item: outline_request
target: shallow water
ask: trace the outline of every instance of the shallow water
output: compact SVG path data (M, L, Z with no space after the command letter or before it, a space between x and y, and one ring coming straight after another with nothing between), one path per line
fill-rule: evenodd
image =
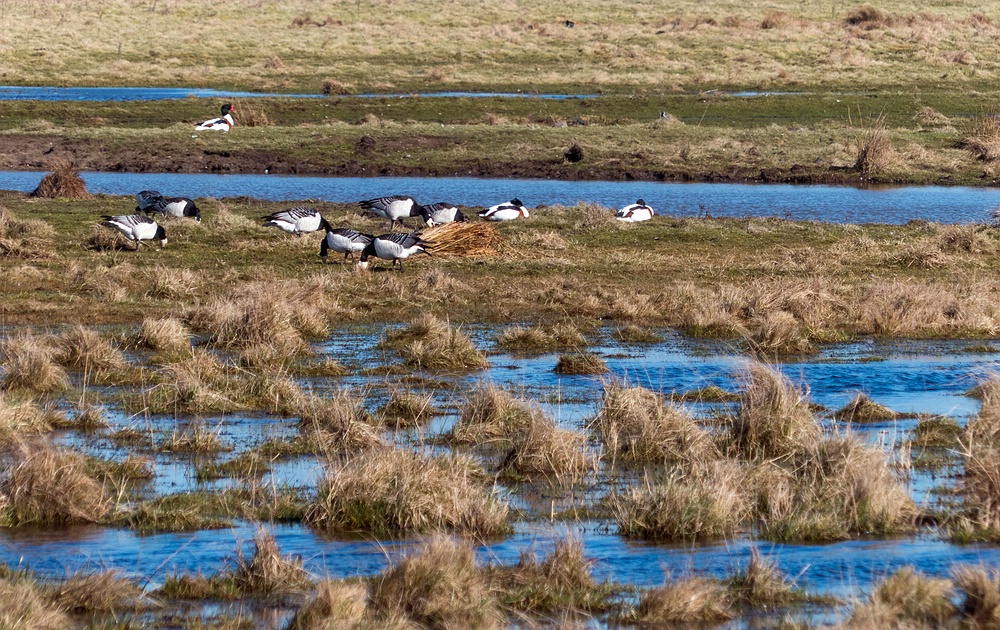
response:
M878 541L855 540L823 545L777 545L743 538L703 545L668 545L629 540L615 534L614 525L601 522L547 523L549 501L562 506L568 492L551 492L532 497L531 489L519 489L512 498L519 506L537 502L536 519L516 523L513 536L483 543L477 551L483 562L515 563L521 550L534 546L544 553L559 536L574 535L582 540L598 578L649 587L663 582L665 568L676 575L691 571L721 577L745 565L753 545L777 562L781 570L812 591L847 597L869 590L874 581L909 563L927 574L945 576L955 563L999 563L1000 547L950 544L927 532L920 536ZM606 379L624 380L669 394L715 385L735 392L739 373L746 360L729 342L693 340L671 331L660 331L665 341L651 345L621 344L612 340L611 329L597 331L591 351L603 356L612 373L604 377L554 375L558 353L527 356L492 353L492 369L468 375L423 374L431 380L448 382L450 387L414 388L434 395L436 405L451 410L417 434L416 442L448 430L466 392L484 382L501 384L538 403L563 426L581 429L597 409ZM810 399L832 411L844 406L858 391L899 412L949 415L963 424L978 411L978 402L962 394L1000 365L1000 352L968 352L983 341L863 341L825 346L817 355L786 362L778 367L795 382L809 390ZM239 521L233 529L142 536L131 531L89 526L64 529L0 529L0 561L29 567L44 574L62 576L81 567L121 570L157 586L171 572L216 572L254 537L255 525ZM303 558L317 576L348 577L375 574L418 539L383 540L330 538L301 525L270 525L283 551ZM240 450L271 437L294 434L294 420L229 414L201 420ZM354 326L314 346L318 353L358 367L385 360L377 344L385 332L381 327ZM159 454L153 459L157 477L152 486L161 493L228 486L228 479L201 485L195 477L190 457ZM270 481L301 487L314 487L322 471L317 459L306 457L276 463ZM319 391L345 386L368 386L370 408L380 405L401 377L363 377L356 374L339 379L310 379ZM917 420L851 426L851 430L891 451L907 436ZM81 437L69 432L60 440L77 448L105 456L123 456L124 452L98 436ZM915 471L907 487L919 503L928 502L930 489L949 481L946 474ZM136 427L164 436L190 420L154 415ZM500 329L476 325L467 330L481 348L492 349ZM112 430L138 424L136 418L111 410ZM694 413L706 412L706 406L690 405ZM832 429L845 430L844 424L828 421Z
M992 221L991 210L1000 204L1000 190L987 188L923 186L861 189L847 186L696 183L626 182L459 178L351 178L248 175L82 172L90 192L131 196L143 189L154 189L170 196L223 198L245 196L267 200L310 200L346 203L387 195L408 194L423 203L446 201L459 205L486 207L517 197L529 207L591 203L615 209L642 198L659 214L681 217L770 217L854 224L876 223L901 224L917 219L949 224ZM0 190L34 191L45 172L0 171Z

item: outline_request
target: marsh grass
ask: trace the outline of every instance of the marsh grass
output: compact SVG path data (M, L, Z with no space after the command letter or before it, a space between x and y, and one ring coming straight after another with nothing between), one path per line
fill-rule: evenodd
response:
M889 132L887 131L886 115L883 113L867 121L862 118L859 122L859 127L857 131L857 155L854 166L863 176L870 177L880 174L893 165L895 158Z
M6 498L4 521L13 526L36 525L58 525L93 522L102 518L110 508L110 501L100 483L88 475L85 458L67 450L63 450L46 443L24 443L19 446L14 456L14 462L7 477L0 486Z
M36 219L28 219L22 218L5 207L0 205L0 258L4 257L34 259L41 259L49 257L55 232L49 223Z
M716 581L696 576L691 576L675 579L671 574L667 573L664 585L641 592L639 602L635 612L635 622L654 624L721 622L731 619L734 615L724 587Z
M1000 573L994 568L988 568L984 566L975 566L961 565L953 569L952 577L962 596L960 608L963 616L966 620L977 627L991 627L1000 621Z
M519 326L514 326L507 329L497 338L497 345L505 350L515 352L544 352L561 348L580 348L588 345L587 339L575 324L569 322L547 325L540 325L527 327Z
M863 393L859 393L844 407L834 412L833 417L838 420L849 422L861 423L882 422L897 419L899 414L875 402Z
M897 627L907 623L920 624L920 627L943 627L959 612L953 602L955 595L954 585L950 580L926 576L907 566L881 580L875 585L867 603L855 607L851 614L849 622L850 626L861 626L866 624Z
M85 432L92 432L109 427L107 415L103 406L91 404L81 401L77 408L71 424L75 429Z
M731 599L754 609L775 607L805 599L805 594L794 586L779 569L776 559L764 558L757 547L753 547L745 569L736 572L724 581Z
M390 400L376 412L380 418L380 424L387 426L407 427L420 425L429 420L437 411L433 405L433 397L429 395L421 395L398 389L393 391Z
M215 454L226 451L232 450L232 446L224 443L219 436L219 429L213 431L200 422L192 425L185 430L179 430L174 432L164 441L158 447L160 451L171 453L186 453Z
M471 459L463 456L431 456L399 449L378 449L360 453L333 467L320 484L315 501L310 505L304 519L307 523L320 529L351 532L366 532L376 535L444 530L474 535L487 536L508 532L508 507L488 485L481 467Z
M4 357L2 362L3 374L0 384L0 389L48 392L65 389L69 386L69 378L66 372L57 362L58 349L50 337L39 335L29 332L19 332L7 338L0 344L0 356Z
M58 349L57 360L66 368L83 373L92 381L98 383L121 382L124 375L131 367L121 350L95 330L78 325L57 337L56 342Z
M558 374L575 375L591 375L604 374L610 371L607 365L601 357L595 354L588 352L576 352L578 353L566 354L561 354L553 371Z
M680 407L668 404L663 397L645 388L631 388L618 384L606 384L601 408L590 426L597 433L610 460L635 463L686 462L706 462L718 457L718 452L709 434L699 427L693 418Z
M289 630L319 630L332 627L359 628L367 610L367 590L364 584L330 580L324 580L317 585L315 597L308 603L297 610L289 625Z
M663 339L662 335L653 330L633 324L615 329L613 334L614 338L624 343L647 344L652 344L661 343Z
M553 420L542 414L535 414L529 427L511 436L511 446L500 465L501 474L515 473L529 477L543 476L551 483L566 484L579 482L590 471L596 470L597 466L596 456L587 450L587 436L583 433L556 426Z
M52 602L50 596L32 581L20 580L0 579L0 594L5 604L0 609L0 627L15 629L48 630L63 630L72 626L73 622L65 610Z
M140 606L143 598L143 590L131 580L121 576L117 571L91 572L79 571L71 575L63 581L55 584L50 594L51 599L59 608L76 614L101 612L106 613L134 610Z
M414 552L404 557L388 569L371 580L369 597L373 611L381 618L404 617L424 627L453 627L498 628L502 626L503 616L486 579L476 565L473 550L470 543L436 535L424 543Z
M293 412L300 416L299 425L300 430L331 452L353 452L363 449L378 447L383 444L378 428L373 423L379 419L370 413L365 406L365 399L351 389L343 388L326 397L308 395L297 402Z
M52 419L46 411L30 400L17 401L8 394L0 393L0 445L9 446L24 437L41 434L50 431L53 427Z
M522 550L517 565L492 567L485 571L505 608L536 613L548 613L559 610L598 611L608 608L612 589L606 584L598 584L592 574L593 561L585 556L583 543L573 538L558 538L551 553L542 560L534 549Z
M312 584L301 560L293 559L282 555L274 536L265 529L259 528L253 540L254 552L248 559L241 551L237 554L234 581L244 595L265 596L269 595L303 593L311 589Z
M959 440L963 433L963 429L954 418L936 416L927 418L921 418L914 430L913 446L928 448L958 448Z
M509 443L514 435L529 430L532 425L541 420L537 419L543 415L540 409L516 398L513 394L494 385L490 384L477 387L467 398L459 419L452 431L452 439L458 442L481 444L493 442Z
M805 392L795 387L788 378L775 369L760 363L750 363L740 374L738 378L741 387L739 412L729 419L729 431L733 447L743 456L749 459L766 459L787 457L797 451L815 444L820 434L820 428L809 407Z
M643 485L630 487L613 495L609 501L620 533L626 537L670 541L694 541L709 540L731 535L744 523L750 513L749 498L745 489L745 474L736 463L721 461L696 466L687 471L675 470L662 480L655 481L648 477Z
M180 354L191 350L191 335L187 328L179 319L172 317L164 318L144 318L137 334L136 341L139 346L155 351L176 354Z
M407 364L413 368L437 370L446 369L471 370L483 369L489 367L489 362L486 357L458 327L452 327L448 322L426 312L410 322L409 326L399 331L388 332L382 345L396 350Z
M1000 119L995 111L990 111L980 115L976 118L972 133L962 141L962 147L971 153L975 159L986 162L993 162L1000 158Z

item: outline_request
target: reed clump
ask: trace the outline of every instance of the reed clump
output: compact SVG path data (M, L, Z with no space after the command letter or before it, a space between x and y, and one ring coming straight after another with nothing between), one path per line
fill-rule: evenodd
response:
M367 532L377 535L440 530L483 536L505 533L508 529L508 507L488 485L482 468L471 459L463 456L445 456L431 457L402 449L373 449L348 458L342 464L334 466L321 483L315 500L308 509L304 520L316 528L331 530Z
M3 374L0 380L0 389L48 392L65 389L69 386L70 381L66 371L57 363L58 349L50 337L27 332L19 332L7 338L0 344L0 355L3 359L1 364Z
M552 419L540 413L532 416L532 422L527 430L518 432L510 437L511 447L500 464L501 472L530 476L542 475L550 481L563 484L577 482L589 471L597 467L593 456L586 451L587 438L585 434L571 430L557 427Z
M953 600L955 593L954 585L950 580L925 576L907 565L876 584L867 603L855 607L848 622L849 627L903 627L907 624L916 624L920 627L944 627L958 612Z
M733 618L734 614L724 588L716 581L701 577L693 576L675 579L671 574L667 573L664 585L642 592L634 615L637 622L652 624L664 624L718 622Z
M952 577L962 596L960 607L964 619L975 627L993 627L1000 622L1000 573L997 569L978 566L961 565L952 571Z
M73 626L72 620L64 609L52 602L51 598L37 585L30 581L4 578L0 580L0 597L4 603L0 610L0 627L13 629L38 630L64 630Z
M333 628L361 628L367 609L367 590L364 584L330 580L324 580L317 585L315 597L307 604L298 609L289 625L289 630L323 630Z
M71 370L83 372L89 379L99 383L120 380L124 373L131 367L121 350L94 330L77 324L70 330L58 336L56 342L58 349L57 359L65 367Z
M141 402L143 407L155 413L186 412L196 414L215 412L223 413L245 408L242 393L243 388L237 379L228 374L226 367L214 354L204 348L192 348L188 355L177 361L166 364L158 372L163 381L142 393Z
M496 442L508 443L515 434L528 430L543 415L540 409L516 398L509 392L489 383L489 385L479 387L470 394L462 410L460 418L452 430L452 439L458 442L481 444Z
M349 389L345 388L335 391L332 396L324 397L307 395L296 403L292 414L300 416L299 426L303 433L318 441L324 449L329 449L333 452L348 452L377 447L383 444L378 427L373 424L378 418L369 413L365 406L365 399Z
M993 162L1000 158L1000 119L994 111L977 117L972 134L964 139L960 145L971 154L974 159L985 162Z
M402 427L416 426L424 423L430 419L437 411L433 405L433 397L429 395L423 395L401 390L395 390L387 403L378 410L378 415L383 425Z
M606 602L608 591L596 582L592 574L593 562L585 556L582 541L570 538L559 538L548 556L541 560L533 549L522 551L518 563L512 566L491 568L487 573L504 606L520 611L544 613L560 610L594 610L602 608Z
M607 365L602 358L595 354L588 352L578 352L570 354L561 354L553 371L558 374L575 375L591 375L604 374L610 371Z
M58 525L95 522L103 517L110 508L110 501L102 485L88 475L84 458L67 450L58 449L47 443L22 443L14 454L14 462L7 477L0 486L6 501L3 520L12 525Z
M793 385L788 378L775 369L760 363L753 362L739 375L740 387L740 407L738 412L729 419L729 437L733 448L744 457L752 460L790 457L794 453L815 444L820 435L820 428L811 411L805 393Z
M869 177L880 174L894 163L894 154L887 126L885 114L881 114L857 131L857 155L854 166L863 176Z
M899 414L884 406L875 402L863 393L859 393L844 407L834 412L833 418L847 422L864 423L881 422L898 419Z
M53 428L52 417L46 410L39 407L31 400L15 401L10 395L0 392L0 445L9 446L24 437L48 432Z
M711 438L682 407L669 404L661 395L644 388L611 383L606 385L601 409L591 424L592 429L596 432L611 460L632 463L705 462L718 458L719 454Z
M233 578L236 584L244 595L267 596L267 595L300 593L308 591L312 584L301 560L290 558L281 554L275 536L261 527L254 536L254 552L248 559L240 550L236 559L236 567Z
M387 333L383 346L394 348L408 365L414 368L438 370L443 369L474 370L490 367L486 357L458 327L453 327L447 322L429 313L425 313L410 322L409 326L403 330Z
M669 541L685 541L708 540L731 535L742 525L750 514L750 500L745 488L745 472L734 462L720 461L692 467L688 471L676 470L664 479L656 482L647 477L643 487L632 487L613 496L610 502L620 533L629 537Z
M58 165L53 172L44 176L36 188L31 194L35 197L48 198L89 199L93 197L87 189L85 181L81 177L77 168L71 163L65 162Z
M505 330L497 339L497 345L505 350L515 352L543 352L561 348L580 348L588 345L587 339L579 329L570 322L563 322L549 325L541 325L528 327L518 326L513 326Z
M732 599L755 609L780 606L804 598L803 594L796 588L779 569L775 559L764 559L758 548L753 547L746 568L727 578L724 582Z
M502 626L504 618L488 582L476 565L473 550L469 543L442 536L434 536L417 549L371 580L370 593L371 609L380 618L403 617L423 627L447 628L451 627L498 628Z
M137 343L141 346L157 352L180 353L191 351L191 336L189 330L179 319L172 317L165 318L145 318L142 322L137 335Z

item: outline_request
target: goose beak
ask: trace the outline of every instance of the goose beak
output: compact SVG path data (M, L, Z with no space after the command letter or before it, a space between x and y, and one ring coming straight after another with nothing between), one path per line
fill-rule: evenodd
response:
M167 239L161 239L160 242L161 248L165 248L167 244Z
M367 270L368 268L368 261L359 261L357 264L357 269L360 271Z

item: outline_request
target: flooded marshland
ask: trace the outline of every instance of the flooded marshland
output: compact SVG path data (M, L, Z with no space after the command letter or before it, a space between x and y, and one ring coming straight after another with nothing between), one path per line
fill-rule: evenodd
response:
M773 364L809 402L816 421L829 436L853 436L881 453L921 514L912 529L879 535L874 532L817 542L774 539L750 519L724 535L666 540L625 534L610 497L626 488L650 484L660 463L626 468L611 455L594 419L602 413L608 387L641 388L661 394L721 441L728 417L745 404L746 366L754 362L737 342L695 339L671 330L650 330L644 343L623 340L620 329L605 327L582 330L574 348L512 353L508 326L457 326L488 359L488 369L417 369L386 343L408 327L356 325L310 341L310 365L340 365L337 375L298 372L292 379L300 390L321 400L353 395L384 445L432 457L458 452L471 456L494 479L485 485L495 500L510 506L508 532L472 537L479 564L515 566L527 550L548 554L564 540L579 541L596 581L615 585L621 607L673 576L692 575L721 580L745 569L756 549L817 604L781 607L781 613L816 623L844 618L846 605L864 600L878 583L907 565L928 576L948 578L958 565L996 565L1000 549L977 541L960 545L948 531L944 514L962 509L956 497L965 472L958 446L924 450L918 443L922 422L949 421L961 432L981 411L974 390L998 370L1000 347L985 341L860 341L822 346L816 354ZM387 570L427 540L421 532L340 531L311 525L297 508L258 519L236 514L177 532L162 524L149 528L111 514L127 515L162 497L251 490L264 496L294 495L303 505L313 501L335 454L277 449L273 444L291 444L304 430L297 413L262 404L232 404L233 411L197 410L174 399L175 411L157 409L152 376L115 386L113 378L94 383L92 373L72 372L71 395L51 398L70 419L81 412L80 399L100 408L104 423L87 429L70 426L54 430L52 442L106 461L140 458L148 464L148 476L120 484L108 517L95 523L53 527L18 526L0 529L0 561L56 579L83 571L118 571L153 591L181 575L213 575L232 567L239 551L252 553L260 520L284 553L300 560L312 579L367 578ZM561 428L585 436L578 445L591 460L565 478L555 469L542 474L504 471L504 448L455 440L471 400L491 384L539 411ZM401 392L425 401L434 411L411 426L393 426L384 409ZM124 349L129 364L153 370L176 359L122 342L136 331L118 328L99 331ZM562 356L584 350L608 367L603 374L561 374L554 371ZM841 413L860 394L894 412L890 418L856 420ZM209 467L237 460L253 451L263 454L261 472L209 474ZM287 603L253 619L261 627L285 627L296 606ZM240 357L202 337L193 338L195 349L236 364ZM209 435L217 445L210 449L182 448L176 436ZM232 604L217 609L198 607L196 615L231 614ZM606 612L593 614L602 625L621 618Z

